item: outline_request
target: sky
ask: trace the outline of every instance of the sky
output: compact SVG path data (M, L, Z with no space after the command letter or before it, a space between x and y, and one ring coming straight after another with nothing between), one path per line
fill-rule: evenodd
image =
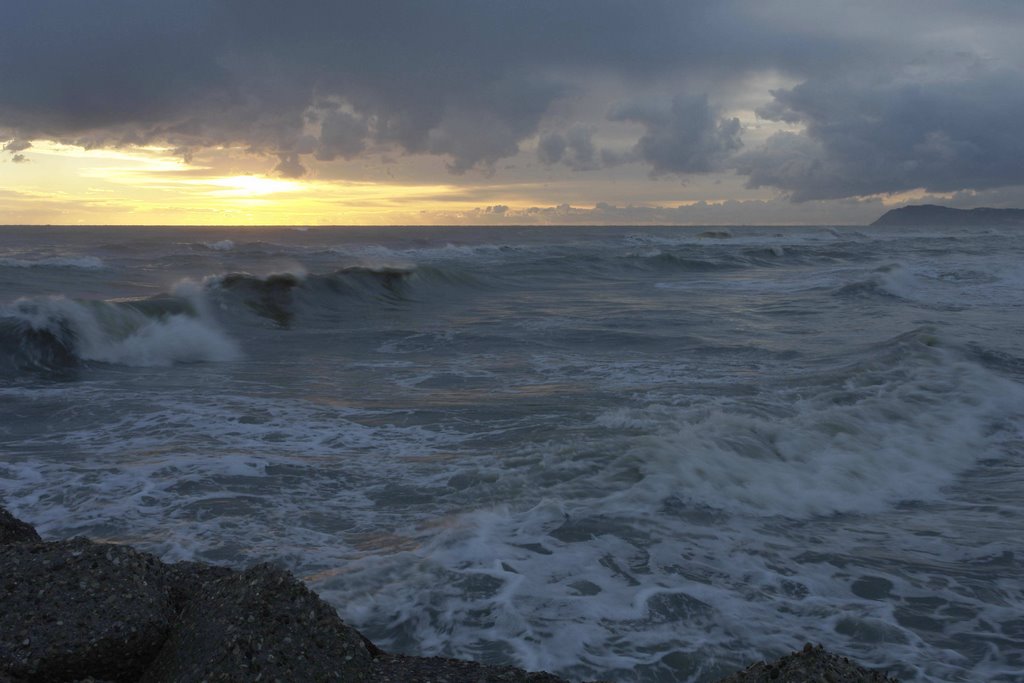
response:
M952 206L1024 207L1024 2L1011 0L385 0L36 0L5 3L0 47L0 224L358 225L362 224L862 224L906 203L940 203Z

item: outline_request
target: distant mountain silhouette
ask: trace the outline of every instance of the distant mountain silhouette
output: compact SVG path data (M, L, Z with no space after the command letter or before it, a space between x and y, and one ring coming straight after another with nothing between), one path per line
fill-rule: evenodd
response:
M871 225L876 226L935 226L1024 225L1024 209L1001 209L984 207L971 209L959 209L936 205L928 204L926 205L910 205L888 211Z

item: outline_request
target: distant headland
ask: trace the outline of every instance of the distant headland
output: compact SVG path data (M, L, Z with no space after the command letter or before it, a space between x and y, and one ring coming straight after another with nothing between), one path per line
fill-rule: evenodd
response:
M970 209L959 209L937 205L927 204L925 205L910 205L886 212L871 225L876 226L935 226L1024 225L1024 209L1002 209L985 207Z

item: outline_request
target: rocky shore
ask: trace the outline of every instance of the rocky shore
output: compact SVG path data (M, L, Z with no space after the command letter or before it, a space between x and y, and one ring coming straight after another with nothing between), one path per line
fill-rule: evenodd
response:
M146 683L208 681L347 681L373 683L558 683L564 680L551 674L437 657L417 657L387 654L339 618L335 611L289 572L263 563L243 571L189 562L169 564L126 546L97 543L82 538L44 542L32 526L0 507L0 683L39 681L140 681ZM771 663L759 662L725 679L721 683L781 682L886 683L894 680L809 644L803 650Z

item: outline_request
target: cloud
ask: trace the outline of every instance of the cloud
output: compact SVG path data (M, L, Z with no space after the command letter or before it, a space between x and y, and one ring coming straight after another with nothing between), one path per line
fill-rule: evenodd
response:
M10 141L3 146L2 151L10 152L13 156L16 152L21 152L32 147L32 143L26 140L21 140L15 139Z
M652 175L707 173L725 168L727 158L742 146L741 136L742 128L737 118L721 118L706 95L693 96L679 95L667 103L634 102L620 103L612 108L607 115L608 121L640 124L645 132L632 147L624 150L605 148L598 151L593 141L595 127L576 123L564 133L548 132L540 136L537 149L538 159L547 166L562 163L574 170L581 171L638 162L649 165Z
M297 178L306 174L307 170L301 162L297 153L293 152L283 153L278 155L279 163L275 166L274 171L286 178Z
M784 200L731 200L720 202L697 202L692 204L673 206L620 206L600 201L590 207L573 206L568 203L546 206L535 206L514 209L501 206L480 207L473 210L445 213L440 211L432 218L445 223L502 225L553 224L598 225L745 225L761 226L802 224L809 225L863 225L872 222L888 209L879 200L809 201L796 205Z
M466 0L426 3L391 0L369 3L302 0L288 5L264 0L191 0L139 3L128 0L44 0L7 7L5 22L15 27L0 45L0 124L26 138L46 137L92 146L167 142L187 150L236 143L263 154L299 153L294 146L306 133L308 112L321 117L319 156L327 159L361 154L360 141L393 146L402 152L447 155L455 173L517 154L519 142L534 135L547 108L566 91L566 85L549 76L552 67L598 61L628 69L652 63L651 54L631 53L645 41L618 34L622 26L641 28L651 17L674 13L671 2L653 2L644 14L612 0L569 0L554 7L536 0L513 3L482 3Z
M32 147L32 143L26 140L13 139L4 144L0 151L9 152L11 156L10 159L12 163L23 163L31 161L21 152Z
M676 96L669 107L662 107L637 104L619 105L608 115L611 121L628 121L642 124L646 131L634 148L635 156L649 164L653 175L703 173L721 169L726 158L742 146L740 121L736 118L720 118L710 105L707 96Z
M538 158L541 162L547 165L553 165L559 163L563 159L565 151L568 145L565 136L557 132L547 132L540 137L537 150Z
M553 132L547 132L539 138L537 153L539 161L547 165L553 165L561 162L573 170L580 171L594 170L600 167L597 150L592 140L594 128L583 124L573 124L565 133Z
M831 63L849 50L842 39L806 38L799 49L787 48L789 30L764 31L764 21L751 22L751 0L698 1L650 0L642 8L620 0L522 0L515 2L381 0L371 3L301 0L286 4L267 0L36 0L5 8L6 33L0 47L0 125L26 139L49 138L95 147L161 142L191 153L208 146L241 145L263 155L303 154L296 145L308 133L310 113L319 123L317 155L324 159L355 157L371 148L446 156L456 174L477 166L491 170L497 160L517 154L521 142L534 136L552 105L580 87L582 73L648 85L678 70L739 73L769 54L793 68L803 62L802 52L818 50L815 63ZM573 167L591 167L584 139L576 139ZM727 46L720 36L740 41Z
M446 155L452 158L448 168L455 173L462 173L478 165L491 172L497 160L518 154L520 141L534 134L540 121L551 102L560 95L562 89L559 85L543 81L508 78L481 87L479 91L467 95L450 104L438 124L427 133L426 150L433 154Z
M335 110L327 112L321 122L319 139L315 154L316 158L320 160L330 161L340 156L346 159L356 157L366 149L366 140L370 131L366 119L345 111Z
M942 193L971 188L976 190L1024 184L1024 139L1018 130L1024 116L1024 82L1017 71L980 68L954 78L890 78L861 82L839 79L812 79L793 88L774 92L774 100L758 112L765 118L805 125L801 133L779 133L771 137L763 148L743 154L736 164L738 172L749 176L750 187L771 186L785 191L798 201L903 192L920 188Z
M237 145L277 163L277 172L294 177L321 163L372 155L437 155L458 175L475 168L490 174L539 134L537 157L543 165L580 171L641 161L655 176L714 172L730 167L749 175L751 187L774 187L799 200L908 189L982 189L1020 181L1020 143L1011 132L1021 113L1023 3L914 0L898 3L873 0L841 5L810 0L646 0L517 0L512 2L385 0L364 3L347 0L37 0L7 4L0 60L0 139L52 139L93 147L161 143L187 159L206 148ZM736 102L749 111L757 100L768 123L798 128L755 145L736 117ZM700 93L650 106L666 93ZM613 100L627 103L613 108L610 122L601 117ZM785 85L769 95L766 80Z

